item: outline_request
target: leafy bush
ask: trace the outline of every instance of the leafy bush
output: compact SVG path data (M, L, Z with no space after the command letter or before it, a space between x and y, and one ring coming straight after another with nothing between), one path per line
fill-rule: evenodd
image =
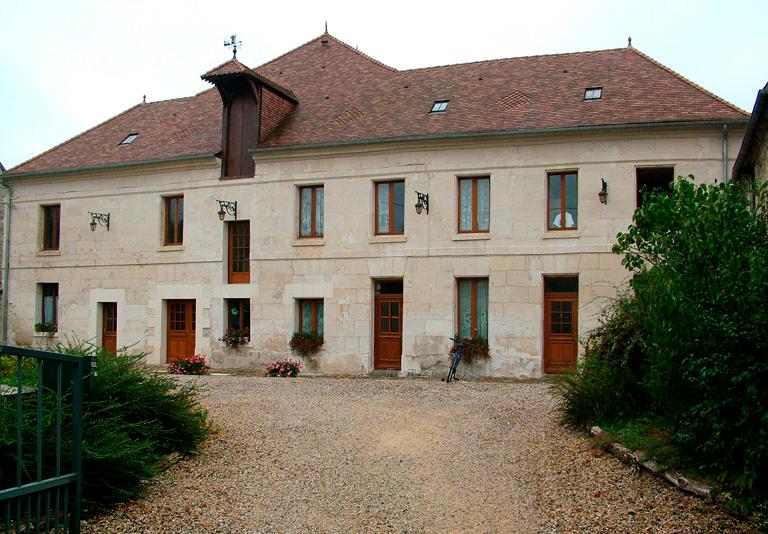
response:
M644 342L647 335L636 302L628 296L622 296L610 303L602 312L598 327L587 334L584 344L584 358L577 366L573 373L561 375L555 378L552 386L560 399L561 418L563 423L573 426L582 426L619 420L644 412L649 406L649 397L642 384L647 371Z
M289 344L291 351L295 354L305 357L310 357L319 351L324 342L323 335L316 332L295 332L292 337Z
M173 374L198 375L203 375L209 372L210 368L207 364L205 355L199 354L194 356L179 359L167 364L168 371Z
M558 383L566 422L623 421L625 425L642 418L661 422L671 432L670 439L684 464L698 468L753 502L768 499L768 338L768 234L766 185L755 185L756 207L753 211L748 194L738 184L694 185L692 176L677 183L670 195L655 194L634 214L634 224L618 236L614 252L623 255L622 264L634 274L631 284L635 297L606 312L606 318L588 338L584 361L575 374Z
M47 322L39 322L34 325L35 332L52 334L57 332L57 325Z
M286 359L284 360L272 361L267 364L265 370L265 376L272 377L297 377L302 367L302 363L296 360Z
M467 364L471 364L483 360L488 360L490 357L489 346L487 340L479 336L474 337L464 338L460 340L462 348L462 360ZM455 343L450 352L453 354L457 347Z
M207 413L198 400L199 387L193 383L180 383L172 376L160 374L140 364L144 354L128 355L123 352L113 356L87 342L76 340L55 344L54 351L77 355L93 355L97 362L97 376L91 378L90 388L85 391L83 421L83 503L92 509L129 500L140 492L141 482L159 473L166 455L174 452L185 454L195 453L211 432L211 424ZM16 443L15 398L5 397L0 400L0 488L15 485L15 461ZM42 426L44 477L52 473L55 463L55 393L44 389ZM27 481L34 477L35 435L36 395L24 395L22 428L23 432L25 476ZM68 465L71 433L68 395L63 402L62 465Z
M228 329L225 335L218 339L226 344L225 345L232 349L236 349L240 346L248 342L249 332L238 329Z

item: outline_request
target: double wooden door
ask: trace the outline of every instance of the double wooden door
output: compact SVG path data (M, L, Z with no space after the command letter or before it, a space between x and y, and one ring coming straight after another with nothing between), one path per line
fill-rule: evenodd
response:
M544 303L545 307L544 328L544 373L563 373L573 366L577 362L578 348L578 293L559 293L545 293Z
M375 326L374 369L401 369L402 344L402 308L403 298L402 294L377 294L375 298Z
M102 305L102 346L104 350L114 355L117 351L117 303L113 302L104 302Z
M195 304L195 300L167 300L167 361L169 362L195 355L195 331L196 327Z

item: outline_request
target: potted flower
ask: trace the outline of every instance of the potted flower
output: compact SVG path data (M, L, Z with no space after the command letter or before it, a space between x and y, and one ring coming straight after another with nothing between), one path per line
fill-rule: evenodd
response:
M270 377L285 377L290 378L298 376L299 372L301 371L302 365L301 361L288 359L283 360L271 361L265 366L265 376Z
M490 357L489 346L487 340L480 336L461 339L462 349L462 360L469 365L482 360L488 360ZM456 344L451 350L452 355L455 352Z
M229 329L219 340L223 342L227 346L232 349L236 349L242 345L248 342L249 338L248 332L238 329Z
M48 337L52 337L55 332L57 332L57 327L54 323L46 322L39 322L34 325L35 332L42 333L48 335Z
M307 358L311 357L319 351L324 341L323 335L316 332L295 332L290 341L290 348L293 353Z
M198 354L193 356L181 358L168 364L168 372L174 374L197 375L208 374L210 367L207 363L205 355L201 354Z

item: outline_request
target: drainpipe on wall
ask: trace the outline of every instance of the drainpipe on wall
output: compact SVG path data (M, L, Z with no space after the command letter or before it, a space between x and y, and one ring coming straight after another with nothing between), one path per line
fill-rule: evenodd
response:
M726 184L728 183L728 127L726 123L723 126L723 183Z
M6 193L5 205L4 226L3 266L3 283L2 287L3 291L2 300L2 344L7 344L8 340L8 305L9 283L9 261L10 239L11 212L12 200L12 190L4 181L0 172L0 188L4 189Z

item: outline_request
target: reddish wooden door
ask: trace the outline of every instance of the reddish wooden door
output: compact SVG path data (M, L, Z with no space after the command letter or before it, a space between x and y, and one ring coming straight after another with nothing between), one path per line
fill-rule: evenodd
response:
M544 369L545 373L563 373L576 363L578 351L578 293L545 293L544 304Z
M403 298L402 294L380 294L375 296L375 324L374 369L401 369L402 342L402 308Z
M167 303L167 361L172 361L195 355L195 330L196 326L195 305L195 300L169 300Z
M111 354L116 354L117 350L117 303L113 302L104 302L102 305L102 348Z

